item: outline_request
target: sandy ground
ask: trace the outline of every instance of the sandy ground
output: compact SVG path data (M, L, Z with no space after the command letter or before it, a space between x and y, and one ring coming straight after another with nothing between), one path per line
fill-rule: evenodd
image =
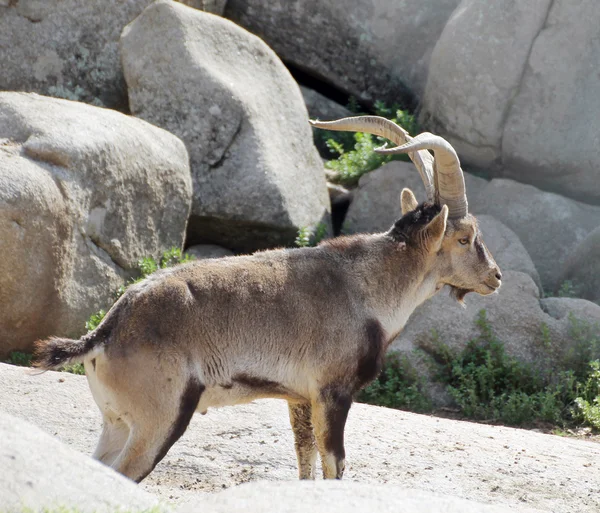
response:
M600 444L587 441L497 426L491 426L409 413L355 403L350 413L346 431L347 464L344 479L366 483L388 483L407 488L425 490L487 503L508 505L515 511L539 510L560 513L600 512ZM145 489L176 505L192 502L199 494L210 493L250 481L284 481L296 479L296 463L285 401L263 400L249 405L210 410L207 415L196 414L187 432L141 485ZM100 416L89 391L85 377L53 372L32 376L23 368L0 364L0 409L31 422L73 447L87 454L92 454L100 429Z

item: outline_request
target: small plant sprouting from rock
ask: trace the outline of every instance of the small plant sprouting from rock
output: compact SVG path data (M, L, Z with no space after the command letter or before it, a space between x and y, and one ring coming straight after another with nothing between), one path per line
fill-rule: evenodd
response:
M327 236L328 229L327 225L323 223L319 223L314 230L310 228L306 227L301 227L298 231L297 236L295 240L295 245L300 248L303 247L308 247L315 246L322 240Z

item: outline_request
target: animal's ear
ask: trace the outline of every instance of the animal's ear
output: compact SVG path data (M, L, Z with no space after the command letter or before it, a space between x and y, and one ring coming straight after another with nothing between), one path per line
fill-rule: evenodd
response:
M411 190L407 188L403 188L401 195L401 206L402 216L414 210L418 207L418 203L415 196Z
M446 229L448 213L448 209L447 205L443 205L440 212L425 228L425 240L429 250L436 253L441 248Z

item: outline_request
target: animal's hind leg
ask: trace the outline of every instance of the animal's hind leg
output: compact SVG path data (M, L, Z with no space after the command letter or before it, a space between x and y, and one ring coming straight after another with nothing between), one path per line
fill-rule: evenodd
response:
M112 419L104 414L102 432L95 451L93 457L106 465L111 466L124 447L129 437L129 427L120 419Z
M315 466L317 454L317 450L315 440L311 418L311 405L308 403L288 403L290 420L294 435L296 452L300 479L314 479Z
M197 406L204 387L196 378L192 377L188 382L178 402L169 400L163 401L156 410L149 408L138 414L134 412L125 417L130 429L129 437L122 451L111 466L117 471L137 482L145 478L164 457L173 444L181 437L187 428Z

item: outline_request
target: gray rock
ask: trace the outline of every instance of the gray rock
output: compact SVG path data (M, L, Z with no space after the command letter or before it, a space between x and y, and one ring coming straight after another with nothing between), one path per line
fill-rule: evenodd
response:
M449 16L458 4L460 0L399 0L392 2L385 0L347 0L331 2L291 0L270 2L253 2L246 0L228 0L225 15L264 39L284 61L305 70L355 97L372 100L384 100L391 104L402 100L403 94L407 90L418 96L424 86L431 52Z
M227 1L228 0L176 0L181 3L200 10L218 15L223 15Z
M105 0L19 0L5 2L4 7L0 7L0 61L2 65L0 76L0 90L27 91L105 106L126 112L128 108L127 94L118 54L118 41L122 27L132 21L152 0L134 0L116 2L107 9Z
M308 113L311 119L332 120L352 116L354 115L349 109L333 101L314 90L304 86L300 86L300 90L302 94Z
M501 155L501 145L506 111L518 88L532 42L544 24L550 0L534 0L527 2L512 0L488 4L477 0L463 0L448 21L432 53L421 113L421 123L431 131L447 138L455 147L462 160L469 164L485 167L495 164Z
M354 192L354 196L344 222L344 233L355 233L366 232L371 233L384 231L390 228L401 215L400 204L400 195L403 188L408 187L414 192L418 200L423 202L426 198L423 183L414 165L410 162L392 161L377 169L362 176L359 181L359 186ZM468 197L470 202L474 201L478 196L479 192L485 188L488 182L481 178L465 173L465 180Z
M600 459L600 444L517 429L455 421L355 403L350 412L346 429L346 470L343 482L382 485L421 490L431 497L432 493L482 502L509 508L516 512L528 511L526 507L565 513L596 513L600 507L600 497L590 491L600 488L600 474L593 471ZM139 487L175 504L195 504L199 493L214 492L245 482L268 481L284 489L284 481L296 481L297 474L292 435L285 401L261 400L251 404L210 410L206 416L195 415L187 431ZM84 377L65 373L46 372L42 375L28 376L23 368L0 364L0 410L20 418L29 419L67 444L87 454L92 452L100 432L100 416ZM297 501L277 501L277 509L299 506ZM250 506L246 500L228 511L246 511ZM523 274L533 294L536 286ZM314 490L336 485L319 483Z
M145 122L116 112L79 103L23 93L0 93L0 251L3 256L0 260L0 358L11 350L31 350L33 341L51 335L73 336L82 334L85 322L91 313L112 304L114 292L131 274L140 259L147 256L158 257L171 246L181 247L191 200L191 184L187 153L182 142L170 134Z
M136 512L159 506L158 499L140 489L136 484L109 468L69 447L30 423L0 411L0 466L3 470L0 474L0 493L3 511L26 511L75 510L85 513L112 513L117 510Z
M540 299L540 303L545 312L552 317L558 320L563 320L571 318L579 320L587 324L592 328L600 326L600 306L589 301L579 298L554 297Z
M490 214L513 230L518 236L530 255L538 271L545 290L552 291L560 287L562 270L570 251L600 224L600 208L585 204L509 180L503 179L493 179L470 205L475 214Z
M576 245L569 255L564 265L559 282L559 286L566 281L570 281L576 295L594 301L600 300L600 226L589 233L583 241Z
M507 117L502 146L505 176L584 201L600 204L600 183L598 176L600 161L598 146L600 139L600 101L597 71L600 67L600 40L597 35L600 22L600 10L595 0L572 2L568 0L554 0L544 25L533 43L520 85Z
M196 259L201 260L206 259L219 258L227 256L232 256L233 252L225 248L215 245L206 244L204 245L195 245L190 247L185 250L185 253L192 256Z
M476 324L481 310L485 310L487 320L495 337L503 343L508 353L521 361L547 368L552 368L575 347L578 341L573 332L575 319L590 327L597 337L600 332L597 327L600 320L600 306L587 301L564 298L550 298L540 301L539 290L529 275L515 271L503 271L503 286L498 293L489 296L467 295L465 308L442 292L416 309L401 335L393 342L391 349L402 352L414 360L414 350L419 349L435 355L439 341L456 351L463 350L467 343L481 335L481 328ZM442 394L434 397L434 401L442 405L449 399ZM429 370L421 367L426 377Z
M510 178L596 205L600 199L600 185L597 179L597 170L600 164L597 150L600 133L597 120L600 115L596 70L600 65L600 42L597 37L600 13L594 0L585 0L575 3L568 0L535 0L528 2L509 0L490 4L476 0L464 0L449 19L436 45L431 58L420 120L429 130L449 138L466 164L486 168L493 176Z
M274 53L258 38L227 20L165 0L154 3L122 32L121 47L131 109L134 114L170 131L183 139L190 153L194 190L192 213L187 238L194 243L217 243L241 252L279 244L292 244L299 227L310 227L322 222L329 224L329 203L322 164L313 144L305 107L298 86Z
M195 501L178 510L178 513L193 513L199 511L210 511L214 513L228 513L242 510L249 513L260 513L272 510L274 504L278 505L276 510L282 513L298 513L306 511L317 513L362 513L368 511L383 513L510 513L516 510L505 506L485 504L455 497L385 485L377 485L344 481L314 482L299 481L279 484L264 482L248 483ZM534 513L534 509L520 508L516 511Z
M507 270L519 271L528 274L534 281L541 291L541 283L539 275L530 256L517 235L509 228L501 222L491 216L485 215L478 215L477 219L484 241L497 263L503 272Z

